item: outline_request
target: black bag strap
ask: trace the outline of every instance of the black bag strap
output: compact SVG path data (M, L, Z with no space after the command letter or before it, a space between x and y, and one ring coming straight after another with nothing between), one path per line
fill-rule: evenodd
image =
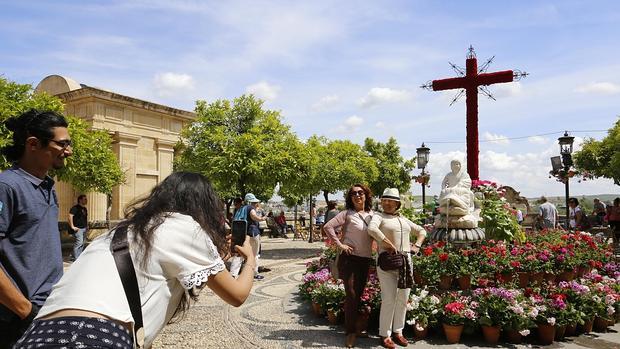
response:
M133 328L137 348L143 347L144 343L144 333L140 294L135 271L129 249L127 238L127 226L119 229L115 230L111 245L112 252L118 272L120 276L134 322Z

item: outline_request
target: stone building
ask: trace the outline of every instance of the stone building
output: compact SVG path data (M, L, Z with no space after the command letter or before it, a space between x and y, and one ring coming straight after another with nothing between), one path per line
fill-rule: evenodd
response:
M81 84L69 78L56 75L50 75L42 80L36 88L37 93L43 91L60 98L65 104L65 114L79 117L87 121L93 129L106 130L113 139L113 150L119 161L126 177L126 182L114 188L110 216L111 220L122 219L125 206L135 199L147 193L157 184L169 175L172 171L174 147L179 138L179 134L183 126L196 118L194 113L122 95L109 91ZM60 208L60 221L67 221L69 208L75 203L79 193L67 183L59 182L56 188L58 193ZM104 221L106 216L107 200L105 195L98 193L87 193L89 214L89 222Z

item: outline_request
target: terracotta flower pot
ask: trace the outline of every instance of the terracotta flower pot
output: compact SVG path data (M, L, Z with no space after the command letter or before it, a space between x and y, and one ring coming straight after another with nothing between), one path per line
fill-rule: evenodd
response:
M598 316L594 318L593 327L594 331L599 332L607 332L607 328L609 324L609 321Z
M551 273L544 273L544 280L545 282L549 282L551 283L555 282L556 278L555 274Z
M505 330L504 332L506 339L508 343L516 344L520 344L522 341L522 336L519 331L515 330Z
M573 270L564 270L564 271L558 274L556 278L557 281L572 281L575 277L575 271Z
M461 290L467 290L471 288L471 276L469 275L464 275L457 278L457 281Z
M448 343L453 344L458 343L460 340L461 335L463 331L464 325L451 325L443 323L443 327L446 339Z
M546 324L538 324L537 326L538 332L538 336L539 340L542 345L548 345L552 343L553 343L555 336L556 329L554 325Z
M486 343L493 345L497 344L499 340L500 334L500 330L501 330L500 326L487 326L483 325L482 327L481 325L482 330Z
M588 266L581 266L577 268L577 274L576 272L577 277L583 277L583 276L588 274L591 272L592 268Z
M514 274L512 273L496 273L495 276L495 278L498 284L502 284L510 283L514 278Z
M568 326L564 325L556 325L555 328L555 335L554 339L557 341L564 339L566 328Z
M441 275L440 278L440 280L438 285L439 289L444 290L448 290L452 287L451 286L453 280L453 276L451 275Z
M327 318L329 323L334 325L338 323L338 315L334 312L335 311L330 309L330 310L327 311Z
M528 272L518 272L519 286L519 288L523 288L522 289L527 287L530 279L530 273Z
M579 326L581 332L588 334L589 333L592 331L593 323L593 319L585 319L584 322L584 324Z
M573 336L576 334L576 330L577 326L576 324L568 324L567 326L566 324L565 336Z
M423 328L422 330L418 330L415 324L413 325L412 325L414 333L414 337L416 340L420 340L426 338L428 334L428 326L429 325L421 327Z
M312 309L314 314L318 316L320 316L324 315L324 312L320 304L315 302L312 302Z
M541 285L544 279L544 273L542 272L535 272L530 274L529 281L531 285Z

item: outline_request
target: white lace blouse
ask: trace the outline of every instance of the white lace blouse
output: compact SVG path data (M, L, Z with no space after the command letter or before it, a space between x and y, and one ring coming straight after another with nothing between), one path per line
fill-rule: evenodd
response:
M214 244L197 222L187 215L172 213L155 232L151 253L146 270L140 268L135 249L131 251L139 284L145 334L145 347L150 347L156 336L170 320L183 294L188 290L207 281L208 277L225 269L224 262L220 257ZM49 297L37 316L42 317L62 309L80 309L99 313L122 322L133 323L133 319L113 257L110 250L110 239L107 234L94 240L54 287ZM129 241L133 241L133 234L129 230L128 237Z

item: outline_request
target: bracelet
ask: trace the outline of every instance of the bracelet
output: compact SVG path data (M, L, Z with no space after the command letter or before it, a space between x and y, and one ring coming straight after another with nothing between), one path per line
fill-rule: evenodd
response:
M413 245L416 247L421 248L422 246L423 245L418 245L417 243Z

